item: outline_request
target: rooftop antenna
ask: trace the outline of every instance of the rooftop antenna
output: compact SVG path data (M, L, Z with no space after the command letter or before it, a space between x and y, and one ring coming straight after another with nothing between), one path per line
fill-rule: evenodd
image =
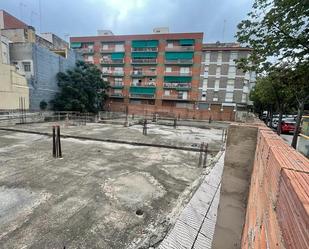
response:
M226 24L226 20L224 19L223 27L222 36L222 42L226 41L225 40L225 34Z

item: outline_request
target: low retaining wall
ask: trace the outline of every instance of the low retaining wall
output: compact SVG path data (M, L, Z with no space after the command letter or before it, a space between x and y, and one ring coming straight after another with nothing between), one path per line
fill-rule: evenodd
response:
M309 160L284 142L282 138L263 125L248 126L244 125L230 125L228 132L225 161L215 235L212 248L229 249L233 248L252 249L305 249L309 248L309 193Z
M242 244L241 248L278 248L305 249L309 248L309 235L308 231L309 225L309 198L308 194L309 186L309 160L289 146L279 137L267 128L259 128L257 146L252 177L244 229L242 239Z
M210 117L212 120L223 121L235 121L235 113L233 107L223 107L223 110L219 105L215 106L212 106L210 112L208 109L204 110L199 109L179 108L174 107L170 106L161 106L142 104L128 104L128 110L129 114L135 114L140 115L157 113L161 116L166 117L179 117L182 119L187 119L208 120ZM122 103L118 103L114 102L110 107L110 111L117 112L125 112L126 108L126 105Z

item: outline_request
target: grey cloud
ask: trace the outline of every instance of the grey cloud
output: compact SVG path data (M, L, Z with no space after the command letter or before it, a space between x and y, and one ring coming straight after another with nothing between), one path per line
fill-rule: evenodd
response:
M226 20L224 41L235 41L234 35L236 31L236 25L244 18L251 8L252 0L77 0L57 0L51 1L45 0L41 0L42 12L42 32L53 32L63 37L67 34L73 36L92 35L96 35L97 29L110 29L116 34L150 33L154 27L161 26L168 26L171 32L204 32L204 42L223 41L223 26L224 20ZM0 0L0 8L4 9L16 16L20 19L22 13L22 19L26 22L33 25L39 30L39 16L32 13L39 13L38 4L40 0ZM26 6L20 6L21 1ZM118 8L115 3L120 3ZM135 7L128 7L130 5Z

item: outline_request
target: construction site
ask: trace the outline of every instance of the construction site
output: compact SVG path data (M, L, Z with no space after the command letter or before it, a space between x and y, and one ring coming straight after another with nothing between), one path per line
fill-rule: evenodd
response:
M11 113L0 117L0 248L118 248L228 248L308 248L308 195L304 191L309 185L308 173L309 163L307 159L284 143L282 139L256 120L246 124L161 117L155 113L138 116L115 113L101 113L95 116L88 114L58 112L45 114L39 113Z

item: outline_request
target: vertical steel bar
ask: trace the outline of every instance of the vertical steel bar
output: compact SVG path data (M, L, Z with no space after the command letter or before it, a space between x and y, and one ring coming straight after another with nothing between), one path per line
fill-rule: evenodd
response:
M56 146L55 139L56 141L55 134L56 136L55 131L55 126L52 127L53 139L53 147L52 154L53 152L53 157L56 157Z
M58 146L58 157L62 158L61 142L60 139L60 126L57 126L57 132Z

